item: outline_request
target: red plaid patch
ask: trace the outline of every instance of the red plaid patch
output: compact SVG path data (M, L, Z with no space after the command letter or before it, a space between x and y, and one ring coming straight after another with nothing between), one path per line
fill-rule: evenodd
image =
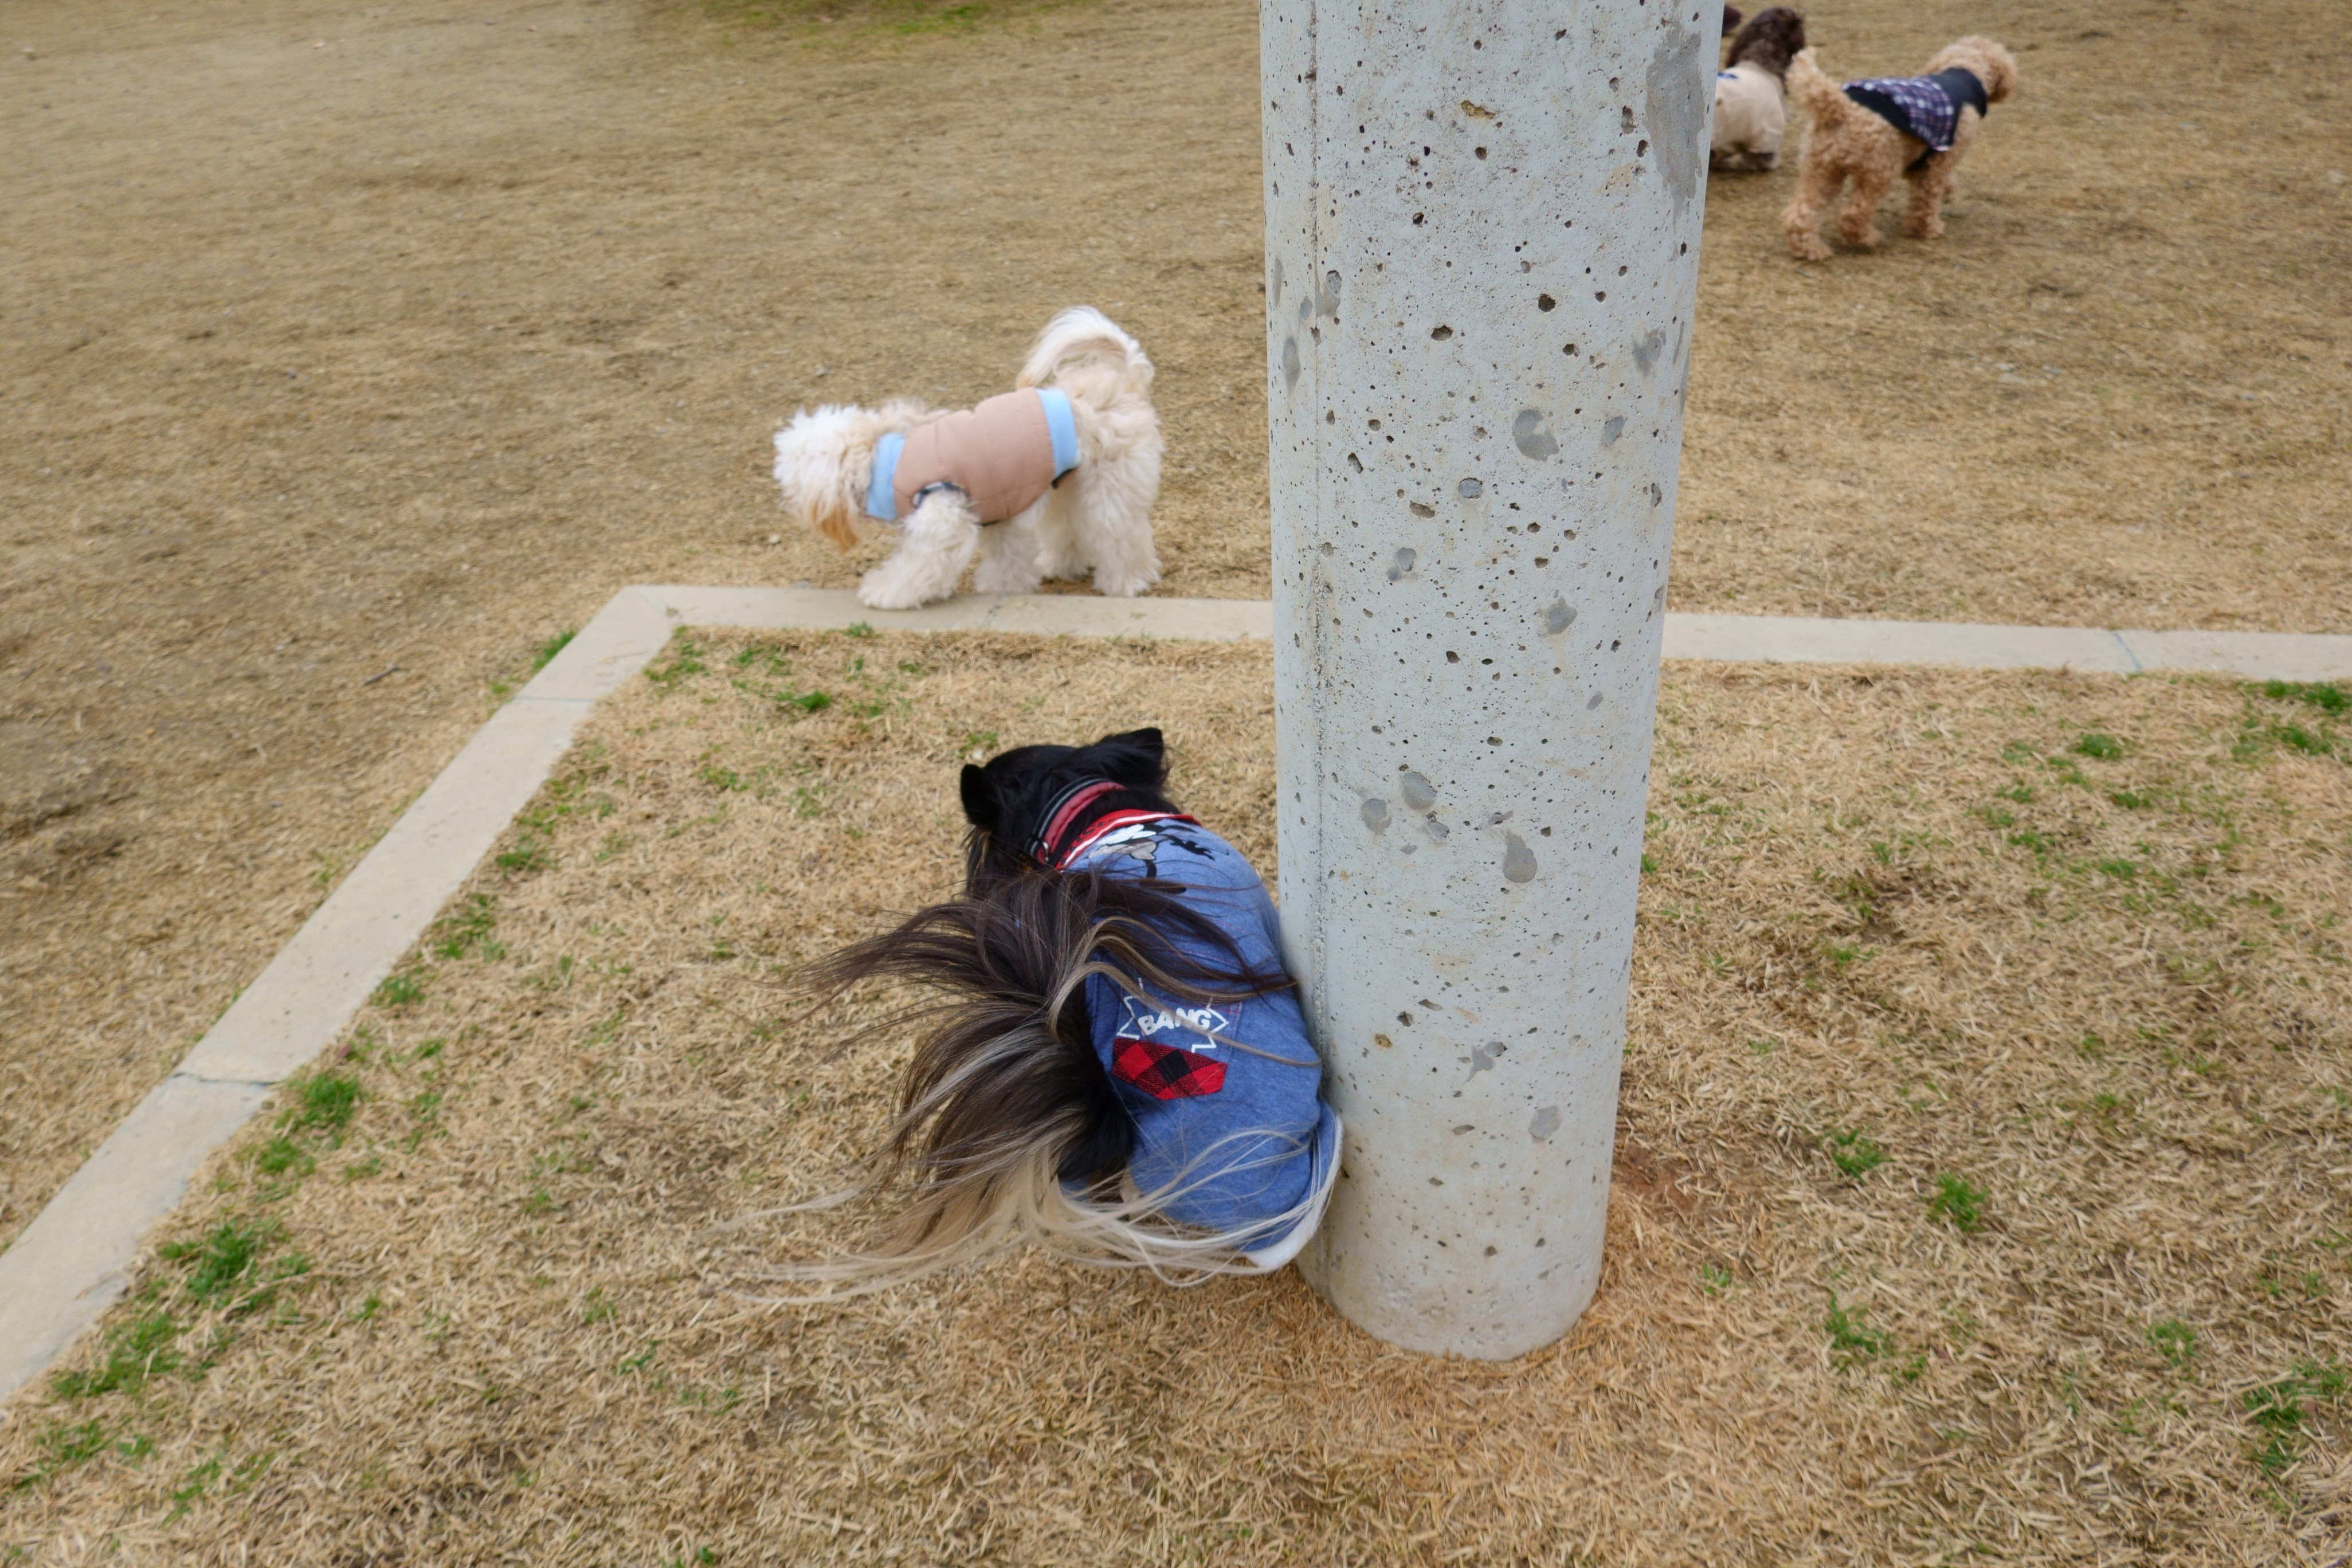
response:
M1115 1040L1114 1072L1121 1079L1162 1100L1215 1094L1222 1089L1226 1074L1226 1064L1209 1058L1133 1037L1120 1036Z

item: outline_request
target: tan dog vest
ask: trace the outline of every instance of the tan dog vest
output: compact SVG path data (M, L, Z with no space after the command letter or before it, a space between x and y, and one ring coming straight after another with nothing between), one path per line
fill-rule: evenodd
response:
M1015 517L1043 495L1064 471L1076 465L1076 440L1066 395L1053 390L1024 389L988 398L971 410L951 414L919 426L906 434L887 479L896 520L910 516L926 489L944 484L961 491L982 524ZM877 444L877 464L889 462L892 456ZM1060 413L1062 428L1055 430L1052 414ZM1049 397L1059 405L1049 411Z

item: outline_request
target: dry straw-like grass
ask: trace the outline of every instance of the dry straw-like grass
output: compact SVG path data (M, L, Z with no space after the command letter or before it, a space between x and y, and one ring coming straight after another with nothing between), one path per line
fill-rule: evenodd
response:
M808 635L686 639L604 712L545 792L331 1060L220 1161L124 1309L0 1435L0 1537L37 1563L1595 1562L2339 1562L2352 1535L2351 1244L2352 992L2341 920L2352 901L2352 728L2315 694L2189 679L1675 670L1664 696L1609 1262L1596 1306L1561 1345L1507 1365L1428 1360L1370 1342L1287 1275L1183 1291L1024 1257L827 1311L747 1302L765 1263L844 1240L845 1217L750 1218L824 1186L880 1124L900 1039L839 1055L840 1015L804 1021L781 981L792 965L951 885L957 853L952 765L974 750L1156 721L1171 733L1179 796L1270 867L1270 704L1264 649Z

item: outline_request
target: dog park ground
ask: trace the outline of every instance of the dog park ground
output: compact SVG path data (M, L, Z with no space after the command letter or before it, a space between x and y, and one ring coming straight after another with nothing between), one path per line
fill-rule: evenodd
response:
M761 1216L829 1188L887 1120L898 1038L840 1054L844 1026L893 1005L881 995L815 1017L781 982L793 966L956 884L959 823L946 767L1013 734L1075 739L1146 704L1170 733L1176 797L1272 863L1267 649L814 633L685 636L591 722L560 772L335 1050L215 1163L129 1302L0 1435L0 1535L46 1561L737 1563L2334 1561L2352 1531L2352 969L2344 945L2352 813L2351 724L2309 700L2210 679L1676 668L1664 695L1606 1277L1595 1307L1559 1347L1500 1366L1397 1352L1347 1327L1291 1273L1180 1290L1027 1257L824 1310L758 1305L764 1268L854 1237L847 1215Z
M2332 719L2294 698L2200 685L1985 679L2021 715L1912 777L1924 816L2008 812L1997 860L2051 832L1969 782L2012 742L2095 781L2098 764L2212 770L2211 870L2301 935L2240 925L2258 904L2191 897L2249 995L2316 991L2302 1008L2164 1022L2243 1004L2149 934L2197 918L2099 863L2168 840L2098 788L2026 773L2098 820L2053 872L2143 921L2137 941L2055 921L2014 960L1887 1026L1906 1053L1957 1031L1940 1116L1905 1068L1750 1016L1896 951L1839 896L1854 844L1786 828L1790 858L1746 892L1678 895L1671 834L1654 851L1613 1279L1591 1327L1514 1374L1392 1358L1339 1326L1293 1282L1179 1296L1027 1263L814 1328L727 1294L761 1247L709 1226L780 1197L842 1121L767 1131L775 1075L812 1073L758 980L786 962L933 888L949 831L924 817L836 822L838 879L761 917L776 934L724 962L663 904L716 909L709 851L653 861L633 964L675 995L726 982L703 1059L739 1076L733 1110L705 1074L585 1091L622 1129L593 1133L608 1197L499 1185L557 1143L545 1121L401 1119L446 1089L397 1080L436 1008L505 1039L576 994L522 984L488 961L372 1025L394 1043L351 1070L367 1099L224 1163L182 1237L250 1235L262 1261L157 1265L159 1297L112 1321L83 1368L105 1378L125 1325L163 1312L171 1375L18 1405L0 1540L152 1555L555 1552L532 1520L608 1531L583 1558L921 1556L910 1513L963 1492L965 1543L1003 1546L1008 1561L1113 1552L1683 1553L1745 1540L1764 1556L2117 1552L2320 1560L2344 1531L2341 1258L2308 1215L2347 1205L2320 1118L2343 1087L2341 766L2284 733L2322 741ZM784 531L763 482L766 436L799 403L901 392L965 402L996 389L1052 309L1104 305L1161 363L1171 474L1160 512L1165 593L1265 593L1254 8L1160 4L818 14L602 5L278 8L99 5L18 9L5 47L11 216L0 276L0 1237L12 1234L163 1072L515 680L625 581L844 584L879 552L847 559ZM1964 170L1950 236L1801 268L1779 246L1788 175L1717 181L1710 196L1673 600L1682 609L2343 631L2348 46L2328 7L2084 6L2004 14L2024 68ZM948 749L876 755L874 777L942 778L967 736L1067 737L1159 717L1167 693L1046 662L1033 689L890 693ZM1780 751L1757 792L1843 795L1857 735L1839 680L1678 676L1731 744L1769 721ZM1248 840L1264 668L1219 665L1180 786ZM1885 4L1810 11L1833 74L1892 70L1985 25L1974 9ZM626 1319L511 1258L601 1245L530 1205L598 1207ZM2176 1029L2095 1088L2053 1019L2098 1011ZM677 1357L716 1377L763 1366L762 1426L685 1424L697 1409ZM1890 1173L1810 1196L1823 1141L1846 1131L1888 1150ZM448 1047L450 1073L521 1103L555 1070ZM1924 1217L1942 1173L1989 1193L1989 1229ZM1749 903L1738 944L1693 948L1677 923ZM229 1322L226 1303L298 1254L311 1272ZM2033 1216L2105 1214L2130 1258ZM2275 803L2295 826L2252 852L2233 837ZM783 1500L825 1522L805 1541L751 1510ZM2021 1110L2082 1099L2065 1145ZM1952 1303L2004 1360L1927 1327ZM1089 1304L1129 1337L1099 1352L1073 1326ZM2024 900L1957 873L1927 900ZM440 1390L461 1343L504 1369ZM1757 986L1701 1009L1717 962ZM740 865L771 829L739 796ZM511 928L536 895L484 885Z

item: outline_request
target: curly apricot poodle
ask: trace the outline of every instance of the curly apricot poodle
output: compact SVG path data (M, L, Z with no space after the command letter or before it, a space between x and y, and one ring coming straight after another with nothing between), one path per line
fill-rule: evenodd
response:
M1899 177L1909 182L1912 192L1904 230L1914 238L1937 238L1944 231L1941 211L1960 163L1991 104L2006 100L2018 84L2018 67L2010 50L1992 39L1970 35L1947 46L1931 59L1922 76L1833 83L1819 70L1810 47L1795 56L1786 79L1790 95L1810 116L1795 195L1781 217L1789 249L1800 259L1823 261L1832 254L1817 234L1821 215L1846 190L1838 216L1838 236L1847 246L1867 248L1877 242L1876 207Z

